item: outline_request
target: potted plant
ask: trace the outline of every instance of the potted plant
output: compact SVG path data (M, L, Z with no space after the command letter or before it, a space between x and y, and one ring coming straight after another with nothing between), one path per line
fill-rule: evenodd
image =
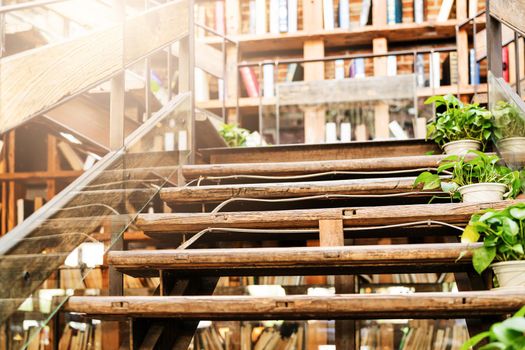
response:
M499 163L500 159L497 155L488 154L478 151L470 151L465 155L461 156L453 155L442 160L436 174L427 171L422 173L415 179L414 186L418 186L423 183L423 190L440 188L445 192L450 193L453 198L461 199L465 202L483 202L498 201L504 198L514 198L522 192L522 174L518 171L514 171L507 167ZM443 178L438 174L448 173L450 178Z
M481 238L483 239L483 245L473 251L473 255L472 260L474 268L480 274L490 266L493 270L496 276L500 288L514 287L518 286L525 287L525 203L518 203L501 210L488 209L482 213L473 215L461 238L463 243L476 242Z
M437 108L445 108L442 112L437 113L435 120L427 125L427 139L432 139L444 150L446 154L462 155L471 150L484 150L488 141L492 135L493 126L491 114L487 109L476 104L464 104L451 94L443 96L434 96L427 99L424 104L435 104Z
M476 335L471 338L462 345L461 350L468 350L480 343L482 341L488 338L488 344L486 344L480 349L491 350L489 349L506 350L522 350L525 346L525 307L522 307L514 316L503 321L493 324L488 331L483 332Z
M222 124L219 133L223 138L226 142L229 147L238 147L245 146L247 139L250 133L247 129L241 128L236 125L232 124Z
M496 103L492 109L492 111L494 122L494 135L497 140L496 145L503 158L511 162L521 166L525 165L525 116L514 103L501 100Z

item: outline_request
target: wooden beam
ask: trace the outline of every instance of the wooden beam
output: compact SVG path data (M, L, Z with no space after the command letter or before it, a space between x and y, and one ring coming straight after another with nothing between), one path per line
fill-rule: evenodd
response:
M343 220L345 227L365 227L413 222L417 221L436 220L457 224L466 224L470 219L471 215L485 209L502 209L516 203L523 203L523 200L507 200L499 202L404 205L375 207L365 207L274 211L252 212L210 213L195 213L143 214L139 215L135 224L147 234L164 233L158 237L169 237L169 234L184 232L197 232L210 227L237 228L318 228L318 220ZM62 225L71 225L71 223L63 221L51 226Z
M522 35L525 35L525 25L523 21L523 15L525 11L525 4L523 0L490 0L490 14L498 19L503 22L511 26L520 31Z
M186 35L188 31L188 0L180 0L162 5L126 20L124 26L118 24L103 30L93 32L84 36L57 44L42 47L4 58L0 62L0 132L4 132L34 116L43 113L59 103L66 97L76 96L92 87L109 79L140 58ZM23 76L20 72L26 72L28 76ZM125 48L121 43L126 40ZM29 72L26 67L32 68Z
M304 115L304 135L306 144L323 143L325 138L325 111L318 107L310 106L305 108ZM308 4L307 8L303 8L304 13L303 17L303 21L306 25L305 19L306 15L315 19L307 25L308 30L313 30L314 27L318 27L320 20L322 25L322 0L304 0L303 5ZM323 62L312 62L304 64L304 81L306 85L308 81L320 81L324 80L324 68L325 66ZM325 53L323 40L309 40L304 43L303 54L305 59L314 59L324 57ZM317 8L321 5L321 11Z
M223 78L224 72L224 57L223 53L219 50L211 46L198 41L195 42L196 58L196 66L202 69L212 75L218 78Z
M307 183L297 182L266 183L256 184L213 185L207 186L183 187L169 187L161 190L161 199L170 204L196 202L218 202L234 198L286 198L327 195L367 195L390 194L410 192L412 196L430 196L434 194L430 194L413 187L415 177L402 177L404 178L359 179L328 181L319 181Z
M269 175L278 176L321 173L340 171L357 172L374 172L402 170L432 168L439 166L440 161L446 157L446 155L433 155L431 156L379 157L381 158L320 161L286 162L274 163L249 163L215 164L183 165L182 170L183 175L187 180L198 178L202 176L258 175Z
M374 128L375 130L374 139L389 139L390 135L389 125L390 121L389 110L389 104L382 99L375 102L374 109ZM387 57L380 57L378 58L374 58L374 76L381 77L382 82L388 74ZM388 44L386 38L378 38L373 40L373 54L383 54L388 52ZM410 89L405 89L412 85L403 83L404 87L406 88L400 91L406 92L410 92ZM390 91L395 91L397 90L389 88ZM404 78L410 78L410 76L405 76Z
M502 291L492 290L490 291L446 293L423 293L394 295L374 294L349 294L328 296L289 296L273 298L242 296L148 297L90 297L74 296L69 299L65 307L66 311L98 316L149 317L178 317L188 319L232 320L291 319L370 319L405 318L464 318L468 316L505 314L515 312L525 304L525 291Z

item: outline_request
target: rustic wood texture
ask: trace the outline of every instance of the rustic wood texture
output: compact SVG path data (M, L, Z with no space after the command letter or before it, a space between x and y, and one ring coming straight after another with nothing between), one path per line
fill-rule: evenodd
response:
M435 143L431 143L415 139L417 140L389 141L373 141L330 144L304 145L290 145L280 146L229 148L201 149L199 151L207 162L214 164L221 163L245 163L268 162L286 162L332 160L357 159L381 157L388 155L397 157L402 156L421 156L428 152L432 151L438 154L442 152Z
M317 105L327 103L338 103L372 101L382 101L390 99L409 99L413 98L415 94L414 83L415 76L412 74L404 74L398 76L368 77L360 79L322 80L281 83L276 85L278 99L280 106L294 105ZM327 95L326 91L332 92Z
M521 32L522 35L525 35L525 24L523 21L525 14L525 0L490 0L490 14L497 18L501 21L510 25Z
M338 208L328 209L292 210L257 212L207 213L195 213L143 214L139 215L135 224L147 234L158 233L164 233L159 238L171 233L193 232L212 227L231 228L318 228L318 220L343 219L345 227L363 227L429 220L440 220L449 223L466 224L470 218L472 214L488 208L502 209L514 203L522 203L523 200L506 201L482 203L464 203L407 205L372 207Z
M423 156L387 157L383 157L367 159L349 159L318 161L286 162L276 163L247 163L215 164L183 165L182 170L183 176L189 180L205 176L255 175L270 175L274 176L308 174L338 171L371 172L432 168L437 167L442 159L446 157L445 155L437 155Z
M311 275L324 271L326 273L361 273L375 269L376 271L393 270L413 271L430 270L435 271L464 270L470 266L471 250L479 246L479 244L448 243L444 244L411 244L389 245L345 246L336 242L329 247L322 238L321 247L262 248L208 249L175 250L171 249L157 250L111 251L108 254L108 263L123 271L131 274L151 270L161 270L192 271L192 273L202 270L212 274L259 274L269 272L280 275L303 269L306 274ZM458 261L462 252L467 253ZM339 238L342 242L342 233Z
M147 297L71 297L65 307L66 311L72 311L91 315L153 317L179 317L187 319L220 319L224 320L269 319L327 319L426 318L463 318L467 316L506 314L516 311L525 303L525 291L493 291L446 293L423 293L400 295L362 294L352 294L316 297L312 296L290 296L274 298L239 296Z
M41 47L8 57L0 60L0 133L16 126L29 118L46 111L61 101L64 97L76 95L99 83L107 80L134 61L163 46L187 34L188 26L187 17L188 2L183 0L162 5L149 11L126 20L124 25L115 25L106 29L96 31L81 37L60 43ZM21 72L25 72L27 76L20 76Z
M366 195L389 194L409 192L414 196L430 196L426 192L413 187L415 177L405 177L403 178L365 179L339 180L335 181L299 182L287 182L268 184L248 184L218 185L187 187L171 187L160 190L161 199L170 204L196 202L214 202L223 201L232 198L287 198L333 194L334 195Z
M224 72L224 58L223 53L219 50L209 45L197 41L195 44L196 56L196 65L200 68L212 75L218 78L223 78Z

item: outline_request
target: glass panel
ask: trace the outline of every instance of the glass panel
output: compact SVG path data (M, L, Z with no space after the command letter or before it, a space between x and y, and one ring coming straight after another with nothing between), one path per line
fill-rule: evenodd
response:
M189 160L192 136L191 121L191 95L187 93L177 96L127 138L123 148L110 153L47 204L0 240L0 286L0 321L5 324L9 348L17 348L30 342L33 337L40 342L45 342L45 330L41 330L67 299L68 295L83 293L94 295L105 293L100 289L107 288L107 281L101 276L108 273L101 267L103 256L124 234L131 234L130 226L139 212L156 210L150 203L165 184L178 185L178 167Z
M525 104L520 98L503 79L497 78L489 72L489 108L493 114L495 126L494 143L496 146L497 150L508 166L514 169L522 169L525 165Z

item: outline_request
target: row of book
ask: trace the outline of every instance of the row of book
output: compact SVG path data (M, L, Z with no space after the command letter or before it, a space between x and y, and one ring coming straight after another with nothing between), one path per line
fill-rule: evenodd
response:
M268 33L277 34L298 32L298 0L268 0L269 4L264 0L249 0L249 34L264 34ZM334 30L335 28L348 29L352 26L350 0L345 0L323 0L322 4L323 18L323 29L328 30ZM387 24L403 23L403 0L387 0L386 13ZM215 22L213 27L220 34L226 34L225 5L224 0L217 0L215 4L214 14ZM359 12L359 21L355 26L365 26L371 23L373 0L362 0ZM423 23L426 19L427 0L412 0L413 16L411 20L416 23ZM443 0L436 18L436 22L445 22L450 18L454 0ZM198 21L204 23L206 19L206 13L202 6L202 10L198 10ZM477 13L477 0L470 0L470 13Z
M92 323L67 322L60 339L58 348L61 350L102 350L102 334L101 323L93 321Z
M409 328L404 337L399 348L401 350L460 350L463 344L469 339L468 331L465 324L458 324L453 321L448 321L445 326L441 325L434 321L422 320L413 320L409 322Z

